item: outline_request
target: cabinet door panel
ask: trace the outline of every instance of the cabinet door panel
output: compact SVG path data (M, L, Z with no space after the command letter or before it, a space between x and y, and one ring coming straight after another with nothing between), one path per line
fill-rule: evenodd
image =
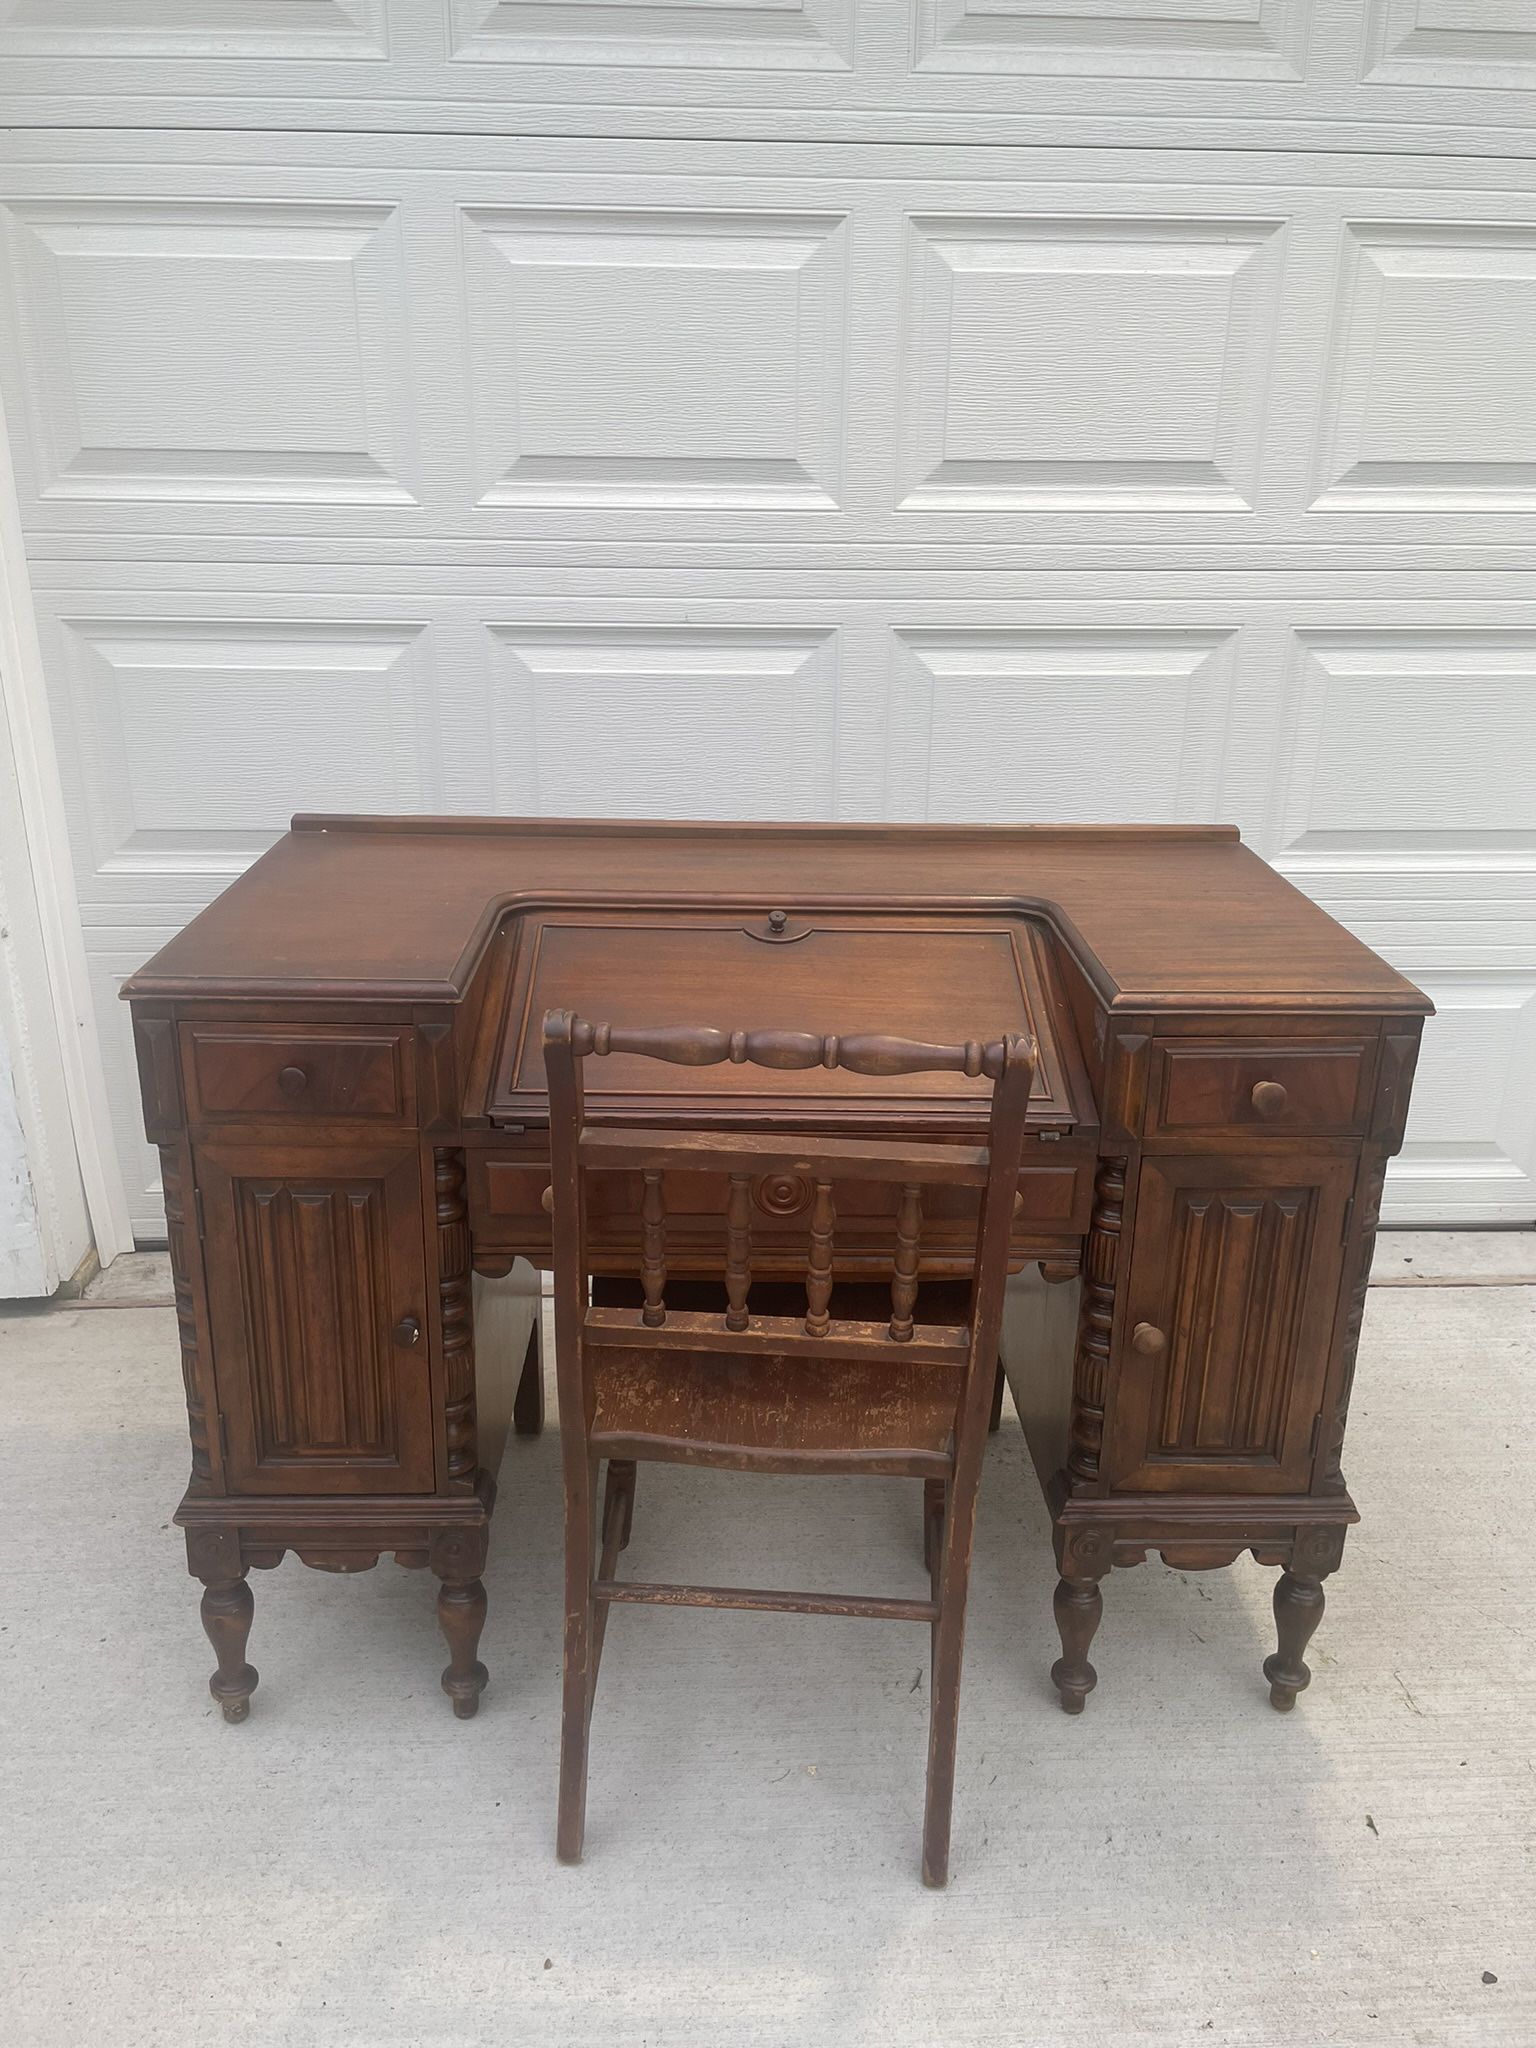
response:
M1244 1163L1210 1157L1146 1160L1141 1171L1108 1459L1109 1483L1119 1490L1275 1492L1307 1491L1338 1296L1346 1206L1355 1171L1352 1160L1305 1159Z
M369 1148L343 1156L303 1147L241 1147L210 1144L196 1154L206 1233L206 1264L215 1368L233 1489L256 1492L430 1492L434 1475L424 1236L418 1161L415 1148Z

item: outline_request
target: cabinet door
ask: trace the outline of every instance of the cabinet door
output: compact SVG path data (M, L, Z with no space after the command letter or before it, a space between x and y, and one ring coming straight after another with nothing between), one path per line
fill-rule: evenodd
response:
M1255 1493L1307 1491L1340 1284L1347 1205L1355 1169L1353 1160L1305 1158L1237 1162L1210 1157L1145 1159L1140 1173L1127 1297L1118 1339L1118 1374L1108 1431L1108 1482L1116 1490Z
M343 1153L299 1146L227 1146L214 1142L197 1149L196 1172L202 1199L206 1270L215 1370L231 1488L249 1492L375 1493L431 1491L434 1477L434 1438L429 1362L424 1225L418 1154L414 1146L363 1147Z

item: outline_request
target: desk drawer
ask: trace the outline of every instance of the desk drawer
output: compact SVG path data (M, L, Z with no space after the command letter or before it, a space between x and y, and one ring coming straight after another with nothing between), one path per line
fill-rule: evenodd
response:
M1148 1136L1263 1132L1292 1135L1345 1136L1363 1130L1368 1112L1369 1046L1361 1039L1301 1047L1250 1041L1180 1040L1156 1040L1146 1127Z
M381 1028L373 1032L315 1025L287 1031L193 1024L182 1027L189 1109L194 1121L216 1122L283 1117L399 1124L410 1121L413 1100L406 1031Z

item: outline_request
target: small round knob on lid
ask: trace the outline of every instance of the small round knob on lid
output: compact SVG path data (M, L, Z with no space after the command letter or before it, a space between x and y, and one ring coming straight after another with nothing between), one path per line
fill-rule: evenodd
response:
M775 909L770 911L768 918L769 929L775 936L783 933L787 925L788 919L788 913L782 909Z
M291 1098L296 1097L307 1087L309 1077L307 1072L303 1067L296 1065L286 1065L279 1071L278 1078L279 1087L285 1095Z
M1135 1325L1131 1339L1132 1349L1144 1356L1156 1356L1166 1348L1167 1339L1165 1333L1150 1323L1144 1321Z
M417 1317L407 1314L395 1326L393 1334L396 1343L407 1347L415 1345L421 1337L421 1326Z
M1287 1091L1283 1084L1272 1080L1261 1080L1254 1085L1251 1094L1252 1104L1261 1116L1272 1117L1281 1114L1286 1108L1288 1099Z

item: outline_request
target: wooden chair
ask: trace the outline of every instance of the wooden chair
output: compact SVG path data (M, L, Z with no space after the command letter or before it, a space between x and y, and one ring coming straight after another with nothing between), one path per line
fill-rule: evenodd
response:
M543 1022L551 1127L557 1369L565 1492L566 1600L558 1856L578 1862L583 1844L590 1717L607 1612L614 1601L799 1612L929 1622L932 1634L930 1727L922 1870L929 1886L946 1883L965 1608L976 1496L992 1398L1009 1244L1036 1047L1024 1038L943 1047L884 1037L827 1037L783 1030L626 1029L551 1010ZM925 1481L923 1528L930 1597L911 1599L628 1582L614 1578L632 1518L636 1463L645 1458L755 1472L904 1475ZM986 1146L592 1125L584 1113L582 1062L609 1054L640 1055L690 1066L728 1061L777 1068L841 1067L867 1076L947 1071L989 1076L994 1085ZM727 1177L724 1313L668 1309L664 1177L680 1170ZM813 1184L803 1318L760 1314L751 1309L751 1184L763 1173L802 1175ZM835 1188L860 1181L897 1188L888 1322L834 1320ZM969 1186L981 1191L974 1275L964 1324L916 1322L923 1185ZM614 1171L641 1176L641 1307L589 1306L585 1223L590 1177ZM600 1517L596 1514L598 1464L608 1460Z

